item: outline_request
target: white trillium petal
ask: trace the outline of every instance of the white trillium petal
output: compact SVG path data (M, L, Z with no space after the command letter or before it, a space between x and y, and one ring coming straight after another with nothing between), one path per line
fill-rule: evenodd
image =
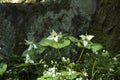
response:
M52 36L48 36L47 39L49 40L53 40L55 38Z
M29 62L30 63L34 63L34 61L30 59Z
M24 41L29 45L33 43L27 40Z
M46 38L49 40L53 40L57 42L58 42L59 39L62 38L62 34L61 31L58 35L54 30L52 30L51 35Z
M57 35L57 34L53 29L51 35Z
M54 37L54 39L57 43L58 41L58 36Z
M82 38L86 36L83 35L78 36Z
M85 46L87 46L88 45L88 41L85 41L84 39L83 44Z
M89 41L95 36L92 35L88 35L87 37L86 35L86 39Z
M33 45L33 46L36 50L37 46L34 44Z
M32 45L29 45L28 51L29 51L34 47Z

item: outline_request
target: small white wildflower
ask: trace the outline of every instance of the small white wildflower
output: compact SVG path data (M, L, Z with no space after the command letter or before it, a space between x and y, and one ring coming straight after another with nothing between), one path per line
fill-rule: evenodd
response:
M114 69L110 68L109 69L110 72L114 72Z
M75 73L75 71L72 71L70 68L69 71L68 75L71 75Z
M107 52L105 51L107 50L103 50L103 53Z
M87 72L84 72L83 74L84 76L88 76Z
M0 51L2 49L0 46Z
M56 41L57 43L59 39L62 38L62 33L60 32L59 34L57 33L53 30L51 33L51 35L47 37L47 39Z
M51 60L51 64L54 64L53 60Z
M57 72L56 71L56 75L61 75L61 73Z
M67 62L70 62L70 60L71 59L67 58Z
M38 47L31 41L25 40L27 45L29 45L28 51L29 51L34 48L35 49Z
M82 80L84 79L80 76L79 78L76 78L76 80Z
M27 54L26 56L25 63L34 63L34 62L31 58L30 60L30 56Z
M95 53L96 54L98 54L97 50Z
M115 61L117 61L117 58L115 57L112 59Z
M48 70L43 72L43 75L46 75L54 77L56 76L56 68L54 66L53 68L49 68Z
M64 56L63 58L62 56L62 61L65 62L67 61Z
M80 35L80 37L81 37L83 41L83 45L86 46L87 46L89 41L95 36L91 35Z
M49 66L45 64L44 67L48 67Z

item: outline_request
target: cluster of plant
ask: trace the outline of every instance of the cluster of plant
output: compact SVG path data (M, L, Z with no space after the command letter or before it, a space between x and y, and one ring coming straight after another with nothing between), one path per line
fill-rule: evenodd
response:
M114 55L105 50L101 49L103 48L102 45L101 45L97 43L94 43L90 40L95 36L86 34L84 35L80 35L80 39L78 39L70 35L66 35L61 33L57 33L53 30L50 34L50 36L44 38L38 42L35 42L35 40L30 41L26 40L25 39L27 46L28 44L28 49L27 49L23 52L22 56L19 56L13 55L9 57L6 57L1 55L0 58L1 63L0 64L0 75L2 80L113 80L120 79L120 65L119 60L120 54ZM77 56L73 59L72 59L68 56L64 56L67 54L62 51L62 50L67 47L71 45L72 43L80 49L77 54L74 54ZM53 50L54 53L48 53L49 50Z

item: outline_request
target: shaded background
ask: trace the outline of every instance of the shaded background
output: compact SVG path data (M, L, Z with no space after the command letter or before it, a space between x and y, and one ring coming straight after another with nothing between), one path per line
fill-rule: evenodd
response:
M30 40L34 38L37 41L41 40L44 36L48 36L50 31L54 29L58 32L60 31L64 33L72 35L78 38L80 34L85 34L85 31L96 36L93 40L95 42L102 43L105 48L106 49L113 53L118 53L120 50L120 44L119 46L120 38L120 25L119 20L120 14L120 1L118 0L69 0L49 0L46 2L41 2L37 1L34 3L24 3L25 1L18 3L13 4L11 3L1 3L0 6L0 46L1 48L0 53L6 55L13 54L22 54L22 53L26 48L24 39L25 40L26 39Z

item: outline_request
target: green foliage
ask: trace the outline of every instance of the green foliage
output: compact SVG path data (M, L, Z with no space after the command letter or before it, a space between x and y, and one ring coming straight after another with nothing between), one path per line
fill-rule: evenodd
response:
M105 50L102 50L102 45L97 43L94 43L90 40L95 36L91 35L80 35L81 39L78 39L72 36L67 35L63 34L59 34L54 31L54 35L53 33L49 36L44 38L37 42L33 41L34 40L30 41L25 40L28 47L23 54L23 57L15 57L6 58L2 56L1 57L1 61L8 64L1 64L1 75L2 75L0 79L14 79L33 80L65 80L63 79L70 80L82 80L80 79L87 80L97 80L120 79L119 75L120 71L119 54L114 56L112 54ZM75 51L73 54L77 56L76 59L72 59L68 57L64 57L65 54L61 50L65 48L71 46L69 45L74 43L79 49L81 49L80 53L75 54ZM53 48L53 54L52 52L50 56L48 50L52 50ZM69 41L67 42L62 42L61 44L61 41ZM42 58L38 58L41 56L42 56ZM7 66L9 68L6 70ZM46 53L45 54L45 55L42 54ZM12 62L14 63L9 63ZM15 75L17 76L12 76ZM25 77L28 76L30 77Z
M0 63L0 76L4 74L3 73L6 71L7 67L7 64L3 63Z
M49 40L45 38L43 39L38 43L42 46L50 46L54 48L59 49L63 48L69 45L70 43L70 41L68 40L62 40L58 42L52 41L54 40Z

